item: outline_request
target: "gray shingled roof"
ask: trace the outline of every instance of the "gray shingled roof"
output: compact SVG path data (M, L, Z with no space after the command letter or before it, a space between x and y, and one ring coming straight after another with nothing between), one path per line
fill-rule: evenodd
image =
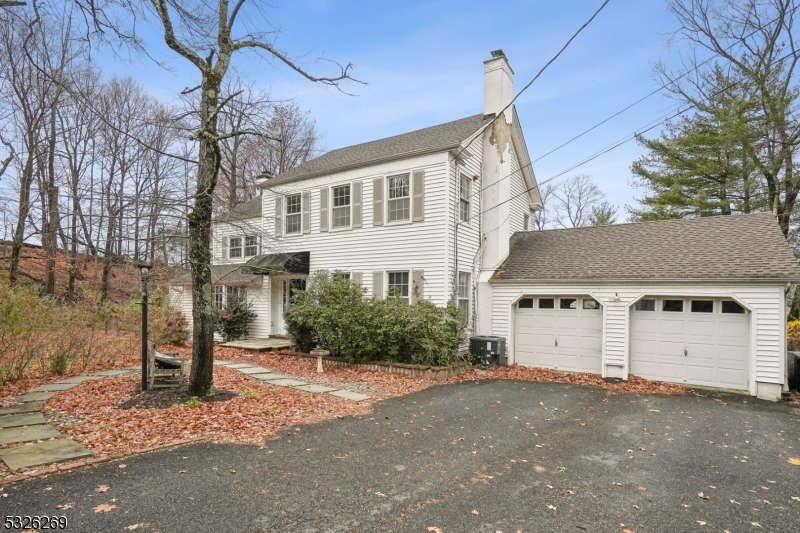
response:
M800 267L775 218L769 213L746 214L580 228L515 233L511 238L509 256L494 275L492 280L585 280L590 281L625 280L716 280L735 279L772 280L777 282L800 281Z
M348 169L409 156L435 152L456 147L492 120L493 115L486 117L480 114L451 122L387 138L330 151L318 157L267 181L263 187L269 187L319 175L327 174Z
M258 280L261 276L243 273L241 270L242 264L233 264L229 265L211 265L212 283L239 284L244 284L251 283ZM187 273L169 282L173 285L192 285L191 273Z
M260 193L259 195L252 199L240 204L233 209L220 214L214 218L214 221L219 222L240 221L241 220L261 217L262 213L262 197Z

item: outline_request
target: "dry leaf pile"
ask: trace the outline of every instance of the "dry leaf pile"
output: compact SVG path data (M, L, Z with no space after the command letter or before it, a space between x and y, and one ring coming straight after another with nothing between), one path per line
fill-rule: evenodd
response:
M158 446L174 444L200 438L229 442L259 443L282 428L355 414L367 413L370 409L369 402L356 403L330 395L311 394L291 389L261 384L234 370L215 367L216 396L199 402L195 408L187 405L189 398L184 391L169 389L144 393L138 390L140 382L138 377L127 377L97 381L88 381L75 388L61 392L45 403L45 415L67 412L78 416L76 425L61 425L58 430L89 448L94 454L103 455L134 452ZM241 394L244 389L251 389L247 398Z
M682 395L686 393L686 388L673 384L649 380L630 375L628 380L615 383L605 382L598 374L582 373L565 373L550 369L525 367L517 365L510 365L491 368L487 370L479 370L473 369L448 379L448 383L489 379L502 379L562 383L576 385L586 385L600 387L622 393L648 393Z

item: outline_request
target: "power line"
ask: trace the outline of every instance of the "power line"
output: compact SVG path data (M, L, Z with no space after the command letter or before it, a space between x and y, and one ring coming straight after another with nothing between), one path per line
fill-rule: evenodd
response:
M699 104L689 104L687 107L655 123L651 122L644 126L645 129L637 130L630 134L600 150L543 181L489 208L471 216L468 220L474 218L503 205L535 189L539 186L547 183L603 155L621 146L640 135L676 117L681 115L690 110L696 108ZM734 87L742 82L742 80L738 80L711 94L710 97L712 98ZM532 162L522 166L517 170L505 176L498 181L508 178L520 172L524 168L532 166ZM790 52L785 55L777 59L768 66L772 66L794 55L794 52Z
M598 10L576 31L562 47L539 71L528 84L524 86L500 112L495 114L495 117L487 124L482 128L485 129L492 125L505 111L509 109L522 93L526 91L544 72L568 47L572 42L595 18L606 6L610 0L605 0ZM457 159L460 155L475 139L460 149L455 158Z

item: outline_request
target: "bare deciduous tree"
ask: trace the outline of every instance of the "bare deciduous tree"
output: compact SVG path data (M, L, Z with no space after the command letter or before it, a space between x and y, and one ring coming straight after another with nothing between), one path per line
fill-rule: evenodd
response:
M582 174L568 179L557 186L553 195L553 201L557 215L555 223L558 227L573 228L591 225L593 212L597 208L602 205L605 198L604 194L588 175Z
M200 81L195 90L199 90L199 117L192 138L198 141L197 177L192 210L188 217L191 276L193 288L193 358L190 380L191 394L205 395L213 386L213 335L214 323L212 311L210 258L211 223L215 190L222 160L220 143L228 138L246 133L242 131L219 131L220 111L230 102L232 95L221 98L223 84L235 54L246 50L256 51L278 61L310 81L338 87L341 82L350 78L351 65L339 66L338 72L330 76L314 76L299 63L275 47L267 32L247 30L255 26L243 0L232 3L227 0L184 2L176 0L151 0L147 6L123 0L111 1L101 6L92 0L75 0L93 22L98 35L121 40L145 52L145 48L135 31L140 20L155 18L168 47L196 68ZM252 14L262 13L263 6L256 5ZM131 23L124 27L119 26L125 19ZM236 24L250 18L251 24Z

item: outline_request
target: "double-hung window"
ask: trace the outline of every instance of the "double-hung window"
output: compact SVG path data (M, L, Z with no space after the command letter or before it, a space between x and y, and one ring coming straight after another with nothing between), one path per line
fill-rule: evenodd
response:
M213 306L215 310L220 311L224 308L224 287L220 285L215 285L217 286L213 286Z
M300 234L302 229L301 210L301 194L292 194L286 196L286 211L285 222L286 234Z
M469 317L470 289L470 281L471 275L467 272L460 272L458 275L458 306L465 311L465 317Z
M471 187L472 183L469 177L462 174L460 177L460 186L459 190L460 196L459 208L460 214L460 221L464 222L468 222L470 218Z
M229 240L229 258L234 259L238 258L242 258L242 237L231 237Z
M252 257L258 255L258 236L246 236L244 239L244 257Z
M349 227L351 222L351 197L350 184L332 188L333 203L332 216L332 227L335 228Z
M410 189L409 182L410 174L403 174L388 177L388 221L390 222L410 220Z
M230 305L236 302L236 303L245 304L247 301L246 287L230 286L226 286L226 305Z
M401 298L407 301L409 300L409 272L405 271L406 272L388 272L388 297L394 297Z

